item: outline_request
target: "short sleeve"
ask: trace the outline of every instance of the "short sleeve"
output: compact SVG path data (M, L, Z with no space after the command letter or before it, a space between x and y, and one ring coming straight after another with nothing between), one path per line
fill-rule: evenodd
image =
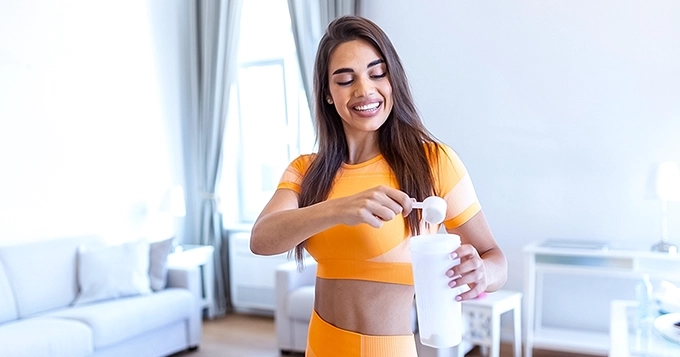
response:
M481 210L481 206L478 199L471 179L465 166L457 154L448 146L441 144L439 153L435 166L434 175L436 191L439 195L445 199L447 203L447 212L444 224L447 229L450 229L458 227L466 222Z
M290 189L297 193L301 193L301 183L315 155L301 155L290 163L284 172L276 189Z

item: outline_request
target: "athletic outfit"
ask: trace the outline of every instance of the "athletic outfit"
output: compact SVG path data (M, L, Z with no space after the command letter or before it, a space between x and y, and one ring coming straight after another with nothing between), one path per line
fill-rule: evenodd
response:
M382 227L378 229L365 224L350 226L339 224L309 238L306 243L306 249L317 262L317 276L326 279L364 280L397 284L414 285L408 246L409 230L402 215L396 215L394 219L384 222ZM416 356L414 335L390 336L369 336L337 328L322 319L314 312L310 323L307 352L307 357L351 357ZM447 211L444 224L447 229L460 226L481 210L473 185L463 164L453 150L442 144L438 157L430 157L430 165L433 169L435 192L447 201ZM343 164L337 173L328 199L344 197L381 185L399 188L396 177L381 154L367 161L356 165ZM315 155L302 155L293 161L284 173L277 188L292 190L300 194L302 180ZM421 232L427 231L423 225Z

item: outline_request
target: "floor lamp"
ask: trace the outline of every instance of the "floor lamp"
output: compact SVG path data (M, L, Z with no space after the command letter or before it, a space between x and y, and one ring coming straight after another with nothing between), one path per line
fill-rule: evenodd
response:
M183 223L183 218L186 214L184 193L182 187L176 184L166 191L160 202L159 211L168 215L172 220L173 232L175 247L181 243L182 237L178 236L182 233Z
M655 187L656 195L661 203L661 240L652 246L652 251L676 254L678 250L677 246L669 242L668 225L668 216L667 203L670 201L680 201L680 170L676 162L669 161L658 164L656 174L656 183Z

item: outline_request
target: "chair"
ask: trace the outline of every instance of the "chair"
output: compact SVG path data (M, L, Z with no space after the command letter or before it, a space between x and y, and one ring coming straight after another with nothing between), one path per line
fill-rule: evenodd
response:
M316 262L305 261L305 267L302 271L298 270L296 262L287 262L278 266L275 275L276 307L274 315L277 344L283 354L294 352L305 352L306 346L308 327L313 309L315 278L316 280Z

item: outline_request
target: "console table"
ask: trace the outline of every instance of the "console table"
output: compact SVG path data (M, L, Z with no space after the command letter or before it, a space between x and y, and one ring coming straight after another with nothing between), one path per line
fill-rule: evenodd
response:
M632 249L601 243L559 241L543 241L525 246L523 250L525 265L524 308L526 320L526 356L531 357L533 348L599 355L607 355L609 348L609 328L611 301L616 299L635 300L634 286L644 273L649 274L653 282L664 279L677 283L680 269L680 256L653 252L643 249Z

